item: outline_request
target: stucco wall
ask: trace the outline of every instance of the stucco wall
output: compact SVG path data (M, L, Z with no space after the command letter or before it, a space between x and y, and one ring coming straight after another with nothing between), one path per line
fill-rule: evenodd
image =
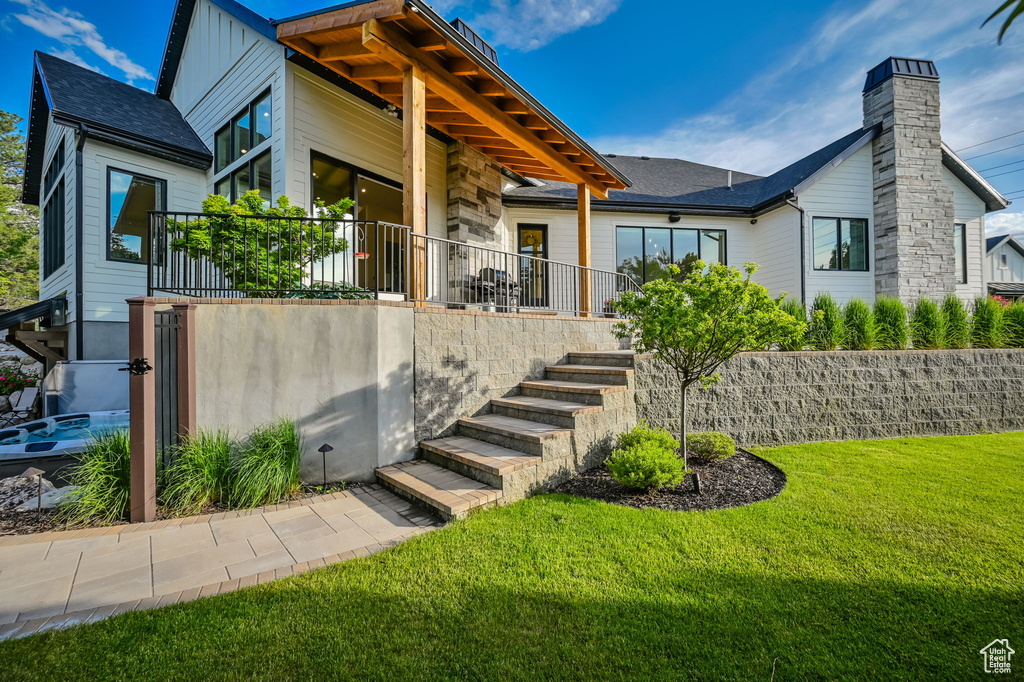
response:
M329 480L373 480L374 468L412 458L414 453L413 428L413 309L406 304L336 301L293 301L291 306L268 300L265 304L213 303L196 306L196 388L197 420L200 427L228 429L241 436L257 425L285 417L294 418L304 437L303 481L320 482L323 468L317 448L327 442L335 449L328 455L327 472Z
M415 381L416 439L421 440L448 435L459 418L486 412L491 398L518 394L518 385L521 381L545 378L545 366L565 363L567 354L574 351L611 350L626 347L610 333L615 320L600 318L580 318L446 310L439 308L418 308L415 315Z
M958 351L916 351L749 353L732 358L721 370L721 382L705 392L694 386L689 397L689 427L692 431L717 430L730 434L744 445L770 445L816 441L978 433L1024 429L1024 350L962 350ZM660 362L644 359L637 361L637 397L638 417L678 432L679 394L674 378Z

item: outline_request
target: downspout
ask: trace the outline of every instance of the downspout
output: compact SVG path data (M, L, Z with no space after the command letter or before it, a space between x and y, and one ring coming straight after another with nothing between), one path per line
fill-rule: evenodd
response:
M805 211L798 203L790 198L785 201L800 214L800 226L799 230L800 244L800 295L802 304L806 306L806 240Z
M76 197L75 215L76 224L75 231L76 235L75 252L75 288L76 330L75 334L76 360L82 360L84 355L84 243L84 196L84 172L84 145L88 135L88 128L83 124L78 125L78 139L76 145Z

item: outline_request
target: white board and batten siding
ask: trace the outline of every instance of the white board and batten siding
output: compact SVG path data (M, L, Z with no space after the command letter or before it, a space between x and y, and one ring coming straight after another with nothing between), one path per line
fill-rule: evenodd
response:
M941 170L943 181L953 190L954 202L955 223L964 224L966 233L966 250L967 280L966 284L957 284L955 291L958 296L968 302L973 301L976 297L983 296L987 290L987 278L985 268L985 254L986 250L984 222L986 209L983 201L945 167Z
M841 305L856 297L872 303L875 299L874 242L872 152L870 144L864 146L799 194L797 201L805 211L806 304L810 305L817 293L830 293ZM814 270L813 251L813 222L815 217L830 218L862 218L868 220L868 272ZM799 260L799 246L792 253Z
M398 183L403 182L403 133L402 122L374 106L299 67L289 63L287 67L288 128L286 134L288 152L286 192L294 203L308 208L312 200L311 169L311 152L317 152ZM446 179L447 158L445 145L433 138L426 137L427 232L432 236L446 238L446 206L447 202Z
M1012 246L1008 243L1004 243L987 254L986 262L987 282L1003 282L1024 283L1024 257ZM1006 260L1006 266L1002 265L1004 255Z
M214 134L267 89L272 91L273 135L243 157L253 158L268 149L273 149L272 182L274 197L285 193L286 159L284 142L286 123L285 48L208 0L200 0L196 5L170 99L210 150L214 149ZM214 175L211 168L204 197L213 190ZM200 211L200 205L190 206L172 206L176 210ZM236 168L237 162L216 176L218 180Z
M65 199L64 212L64 263L48 277L40 281L40 300L46 300L67 291L68 321L77 320L78 312L74 295L75 287L76 212L76 182L75 178L76 136L75 131L68 127L54 124L51 117L48 123L44 155L43 178L48 168L62 140L65 147L65 158L62 172ZM40 222L39 265L41 279L43 274L43 256L45 252L45 239ZM40 221L44 207L43 182L41 177L39 190L40 194Z
M168 206L183 209L197 205L206 194L206 172L100 142L87 140L83 152L84 179L83 194L83 248L84 321L128 322L126 298L147 295L147 264L116 261L107 259L108 241L108 169L137 173L165 181Z

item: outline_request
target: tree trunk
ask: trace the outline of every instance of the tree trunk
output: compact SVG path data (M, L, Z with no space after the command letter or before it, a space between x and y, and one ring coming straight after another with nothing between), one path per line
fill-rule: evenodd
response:
M688 467L687 456L688 458L687 441L687 392L688 386L684 384L681 387L681 407L680 424L681 446L684 462L684 468Z

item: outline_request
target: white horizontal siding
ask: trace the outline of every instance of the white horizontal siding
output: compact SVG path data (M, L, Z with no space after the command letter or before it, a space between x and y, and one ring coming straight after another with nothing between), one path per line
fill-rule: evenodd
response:
M752 230L754 249L751 259L759 264L759 268L753 278L765 286L774 298L784 293L790 298L800 299L800 213L793 208L786 206L759 217Z
M831 293L839 302L844 303L854 298L860 298L872 303L875 298L874 259L874 234L872 156L871 145L865 145L799 195L796 200L805 211L805 253L807 300L808 305L819 292ZM869 240L867 272L818 271L813 269L813 221L815 217L850 218L867 218Z
M955 222L966 225L966 245L967 283L957 285L956 290L957 295L968 301L985 294L987 290L985 266L985 234L984 225L985 207L984 202L949 171L945 166L942 170L943 181L954 191Z
M206 186L206 172L98 142L87 141L84 150L83 226L84 268L83 278L84 300L84 319L88 321L104 321L127 322L126 298L143 295L147 292L147 268L146 264L111 261L107 259L107 224L108 167L138 173L164 180L167 186L168 210L193 211L204 195Z
M286 192L295 204L308 207L311 201L310 166L311 152L318 152L400 183L403 169L403 140L402 123L379 109L301 68L288 63L288 116L289 128L286 135L288 148ZM428 234L447 238L446 221L447 194L446 189L446 146L428 136L426 173Z
M284 72L285 56L284 48L207 0L200 0L196 5L171 97L172 101L209 149L214 150L214 134L267 88L272 88L274 129L270 139L252 150L249 154L260 154L268 148L273 150L273 192L276 197L285 193L285 172L284 133L287 108ZM212 191L214 176L211 168L203 196ZM200 210L198 204L189 210Z
M41 300L53 297L67 291L68 315L68 322L77 320L78 313L75 296L76 184L75 164L76 154L75 150L76 134L71 128L53 124L52 119L48 122L44 156L43 175L40 179L39 196L41 201L39 208L40 228L39 256L40 296ZM45 251L45 236L42 231L42 212L45 199L42 184L51 161L61 140L65 146L65 160L63 172L65 201L64 212L64 264L48 277L43 279L43 255Z
M1024 257L1010 245L1006 244L998 247L988 254L986 264L986 270L988 274L987 280L991 282L1024 282ZM1008 263L1005 268L1001 266L1002 258L1005 254Z

